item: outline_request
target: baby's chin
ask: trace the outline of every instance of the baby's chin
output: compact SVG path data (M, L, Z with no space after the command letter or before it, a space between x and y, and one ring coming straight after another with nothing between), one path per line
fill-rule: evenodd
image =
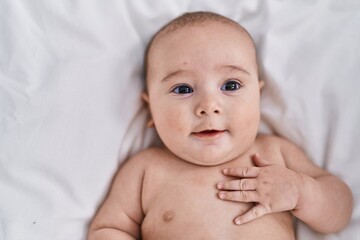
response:
M177 157L183 161L194 164L200 166L206 166L208 167L221 165L232 161L242 156L251 149L254 141L252 138L247 138L242 140L236 139L227 138L223 138L218 141L216 141L204 144L205 143L197 141L189 142L184 141L184 144L179 143L169 142L165 143L165 145L170 152ZM240 142L243 144L234 144L234 142Z
M187 162L200 166L208 167L221 165L231 161L235 159L238 155L231 154L230 150L225 152L221 151L222 152L216 151L210 151L204 150L195 153L191 153L187 152L186 154L182 153L175 153L178 157L186 161Z

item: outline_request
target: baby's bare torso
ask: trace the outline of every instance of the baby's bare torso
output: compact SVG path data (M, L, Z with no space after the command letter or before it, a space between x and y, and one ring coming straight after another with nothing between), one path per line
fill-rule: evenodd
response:
M235 240L246 239L288 240L295 239L292 218L290 213L280 213L267 215L251 222L240 226L234 224L233 219L250 209L254 205L251 203L243 203L223 201L217 197L216 183L231 179L222 174L221 170L226 167L239 167L251 165L250 157L251 151L240 158L231 162L219 166L209 167L197 166L184 161L163 150L155 150L154 155L154 160L144 160L151 161L146 170L143 182L142 201L145 217L142 226L142 240L149 240L176 239L193 240L204 239L208 240L217 239Z

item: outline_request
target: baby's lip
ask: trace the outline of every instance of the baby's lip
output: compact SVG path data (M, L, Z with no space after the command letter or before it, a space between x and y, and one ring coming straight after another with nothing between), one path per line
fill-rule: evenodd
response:
M227 131L225 130L209 129L205 130L204 130L197 132L196 132L191 133L197 137L202 138L210 138L215 137L222 134L223 133Z

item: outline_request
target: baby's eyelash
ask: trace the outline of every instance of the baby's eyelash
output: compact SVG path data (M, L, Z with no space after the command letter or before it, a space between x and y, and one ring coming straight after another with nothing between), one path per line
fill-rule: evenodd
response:
M193 92L194 91L192 87L186 84L179 84L177 85L171 89L171 92L179 95L189 94Z
M223 91L227 91L231 92L236 91L242 87L243 87L243 84L239 81L235 79L230 79L228 80L222 85L220 89Z

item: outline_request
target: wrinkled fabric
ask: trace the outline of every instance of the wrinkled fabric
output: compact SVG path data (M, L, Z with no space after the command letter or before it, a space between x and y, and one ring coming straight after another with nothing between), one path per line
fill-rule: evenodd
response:
M314 233L303 224L298 225L298 239L350 240L360 237L360 178L358 157L360 153L360 110L359 106L360 74L360 2L356 0L282 1L278 0L178 1L157 0L89 1L78 0L50 1L0 0L0 224L0 240L32 240L85 239L89 222L107 193L113 177L118 168L125 159L151 143L155 137L153 131L146 129L147 114L140 97L143 88L142 69L143 54L147 43L151 37L160 27L171 19L187 11L207 10L216 12L229 17L245 26L252 35L256 43L266 85L262 93L261 111L262 115L261 132L271 132L290 139L303 149L316 164L325 168L343 179L353 190L356 203L351 224L339 234L321 235Z

